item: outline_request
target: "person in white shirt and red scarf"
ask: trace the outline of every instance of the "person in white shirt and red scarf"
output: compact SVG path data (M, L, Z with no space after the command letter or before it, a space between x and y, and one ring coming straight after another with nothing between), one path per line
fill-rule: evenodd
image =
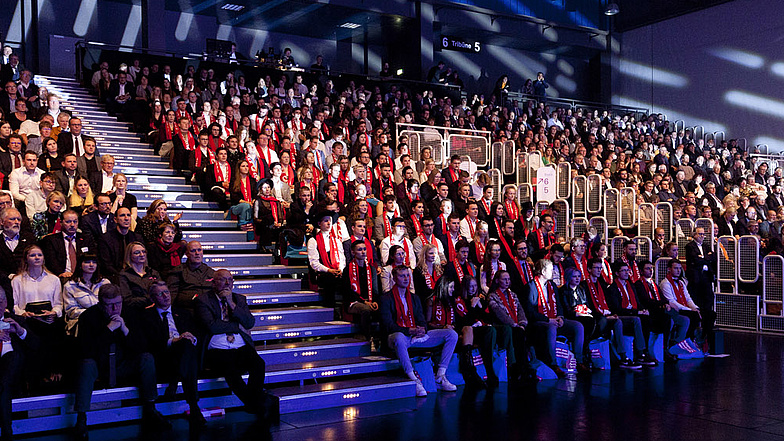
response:
M543 214L540 219L539 228L531 232L527 237L529 245L529 254L534 261L544 258L550 250L551 247L556 244L556 238L553 231L554 221L551 215L547 214Z
M631 267L619 259L614 266L616 275L614 283L610 285L606 294L607 303L611 312L619 317L623 324L625 335L634 335L634 346L635 354L634 361L645 366L654 366L659 363L647 352L647 338L650 332L651 324L650 315L644 304L640 301L631 278Z
M388 344L396 353L405 374L412 380L416 382L416 396L426 396L427 392L418 378L411 363L408 349L412 347L417 348L430 348L441 347L441 353L436 374L436 383L438 388L445 391L453 391L457 389L446 377L446 371L458 341L458 336L454 329L432 329L427 332L425 318L419 298L409 291L410 273L407 267L401 265L393 269L394 286L382 296L379 308L381 312L382 324L387 336Z
M561 335L567 337L576 349L574 354L578 365L583 365L583 352L578 349L583 347L584 335L583 325L578 321L564 319L562 307L557 303L557 288L552 281L553 263L547 259L542 259L536 262L534 270L535 278L523 290L523 302L531 333L536 345L538 357L554 371L559 378L565 377L565 373L556 364L556 336ZM578 369L582 371L590 370L586 365Z
M641 277L640 270L636 262L637 246L635 242L631 240L626 240L623 245L623 254L615 263L617 266L621 261L629 267L629 279L630 283L636 283Z
M344 303L348 304L348 313L360 315L360 325L363 333L368 340L372 342L372 322L377 313L382 290L378 272L373 263L368 257L368 248L365 240L354 240L351 244L352 257L342 275Z
M496 273L490 285L488 296L489 310L494 318L494 325L498 332L499 341L506 336L511 336L511 347L507 349L507 363L509 367L509 380L513 382L521 380L522 378L531 379L532 375L528 357L529 349L527 332L528 322L524 309L517 294L511 289L512 279L509 272L502 270Z
M336 293L340 287L341 276L346 266L346 261L341 241L332 226L337 220L337 213L330 211L322 211L315 218L318 224L318 231L307 243L308 258L312 276L328 306L334 306Z
M233 171L231 165L228 161L228 150L224 145L215 149L215 163L207 167L206 179L207 199L218 203L220 210L225 211L229 209L230 205L230 187L233 177Z
M690 320L685 316L679 314L678 310L671 307L653 278L654 274L654 265L646 260L639 263L641 270L641 279L635 283L636 290L641 301L650 314L652 331L662 333L666 350L683 341L687 336ZM673 355L669 351L665 350L664 355L666 361L674 361L678 358Z
M688 335L694 338L702 337L699 333L695 337L695 332L698 328L703 330L704 334L708 334L713 329L705 329L707 323L713 323L715 320L715 312L701 309L692 299L690 295L686 280L683 277L683 265L678 259L673 259L668 262L668 270L667 275L663 281L659 284L659 288L664 298L668 301L671 308L677 310L679 314L687 317L690 321Z
M466 275L476 278L478 281L479 275L478 269L468 258L470 250L470 245L466 240L461 238L455 245L455 254L454 258L449 258L446 266L444 272L447 276L456 280L461 284Z

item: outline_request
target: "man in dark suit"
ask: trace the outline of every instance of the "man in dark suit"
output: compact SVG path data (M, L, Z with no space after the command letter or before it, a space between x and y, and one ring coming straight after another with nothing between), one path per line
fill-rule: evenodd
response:
M718 227L718 235L723 236L727 235L732 236L740 236L745 235L747 231L743 224L735 220L736 210L734 207L730 207L725 210L723 215L717 217L715 222Z
M185 263L174 268L169 274L167 278L167 282L175 305L188 310L193 311L196 299L201 296L207 295L212 288L212 280L214 276L214 269L203 262L203 248L200 242L196 241L190 241L186 247L186 255L187 259Z
M135 85L127 80L127 75L124 71L117 74L117 79L112 82L107 95L107 110L112 114L119 114L125 117L133 108L135 93Z
M63 168L54 172L56 180L55 183L55 189L63 194L67 197L70 193L78 177L77 164L77 156L73 153L68 153L63 156L62 162Z
M644 365L652 366L657 364L656 360L649 355L647 347L647 339L651 326L651 318L637 293L631 278L631 269L628 263L619 258L615 263L615 282L608 287L606 298L610 311L622 321L625 334L634 335L634 362Z
M271 409L271 399L264 390L265 362L257 353L249 332L255 325L255 318L250 312L245 297L232 292L233 286L233 277L227 269L219 269L214 273L212 290L207 294L196 299L196 317L205 330L206 364L225 378L231 390L244 404L247 411L267 418ZM243 381L242 376L247 371L249 375L247 384Z
M99 302L86 310L80 315L78 325L80 330L77 340L79 352L74 409L77 413L76 432L78 439L87 439L87 423L86 412L90 410L92 392L96 381L99 377L107 380L105 384L109 387L115 387L117 380L131 377L135 378L142 404L142 419L144 424L155 429L164 429L172 427L155 408L155 400L157 396L157 382L154 357L145 348L144 332L140 329L138 324L127 324L122 314L122 296L118 285L107 284L100 287L98 295Z
M115 229L116 225L114 215L111 211L112 204L111 199L107 194L103 193L98 195L95 199L95 204L97 209L85 215L80 219L79 226L83 233L87 234L93 238L96 243L106 232Z
M98 248L101 261L101 269L104 276L115 282L117 277L123 266L124 255L126 246L131 243L143 240L141 236L130 230L132 219L130 209L123 207L119 207L115 214L116 226L98 239Z
M190 408L189 420L192 425L202 425L206 422L201 412L198 402L198 357L196 331L195 324L189 311L172 305L172 299L171 294L165 282L159 280L149 287L149 295L153 302L153 306L144 310L141 319L144 326L147 348L154 356L158 381L170 381L166 393L173 395L181 378L186 401Z
M4 317L0 322L0 341L2 341L3 353L0 359L0 428L3 440L10 440L12 433L12 392L20 380L20 376L23 366L23 358L26 352L34 350L38 340L33 333L28 333L23 318L18 317L11 313L13 309L8 307L5 292L0 292L0 312Z
M0 171L3 175L2 183L2 187L5 191L9 189L10 175L13 170L23 166L24 162L23 141L20 135L13 133L8 137L8 150L6 151L0 152Z
M706 233L703 228L695 228L693 235L693 240L686 245L686 277L692 298L702 312L703 321L702 325L707 334L710 351L714 351L714 333L712 332L715 318L713 285L717 263L717 256L711 249L710 245L704 241Z
M459 155L452 155L450 159L449 167L441 171L441 175L444 181L450 188L450 192L456 192L459 179L460 171L461 159Z
M21 230L22 215L16 208L7 208L2 211L1 221L3 230L0 234L0 286L6 290L6 293L11 293L10 281L7 276L11 274L18 274L22 258L23 251L29 246L36 243L35 236L29 231ZM8 294L8 304L13 305L13 296Z
M62 231L46 235L41 239L40 243L47 269L62 279L68 279L75 272L78 256L88 253L95 253L95 239L90 235L78 231L79 216L74 210L68 210L62 214Z
M767 209L770 210L777 211L780 206L784 205L784 194L782 194L782 185L775 185L773 188L773 192L768 196L766 201Z
M69 121L69 132L61 133L58 137L58 155L62 157L69 153L75 154L77 158L84 153L84 143L87 137L81 132L82 128L82 122L80 118L76 117L72 117Z

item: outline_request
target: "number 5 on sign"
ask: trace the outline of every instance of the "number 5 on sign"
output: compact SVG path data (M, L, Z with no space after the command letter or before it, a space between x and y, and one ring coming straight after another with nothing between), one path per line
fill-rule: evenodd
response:
M551 167L542 167L537 170L536 178L537 188L537 201L541 202L544 201L551 203L556 199L556 187L557 183L556 176L556 170Z

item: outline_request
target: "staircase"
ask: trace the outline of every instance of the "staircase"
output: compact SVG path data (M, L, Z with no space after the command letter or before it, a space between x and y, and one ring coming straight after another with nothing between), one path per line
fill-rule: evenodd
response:
M320 306L319 293L303 289L302 279L307 273L307 266L274 265L271 254L257 254L255 242L246 242L245 233L238 230L235 221L225 219L215 203L204 201L197 188L173 171L131 129L131 124L109 116L93 96L73 79L36 76L35 83L62 97L62 107L83 119L83 131L96 139L99 154L112 154L116 161L115 170L128 175L128 191L137 197L141 217L152 200L163 198L172 212L184 212L179 222L186 240L200 240L205 252L205 263L215 268L228 268L235 278L235 291L246 296L257 323L251 331L257 350L267 363L267 386L279 397L281 414L409 397L414 397L414 383L403 376L397 360L371 354L369 343L352 337L359 329L351 323L333 320L333 309ZM75 424L72 394L17 399L13 401L14 433L19 434L66 428ZM93 410L87 414L89 425L139 419L141 414L140 407L126 403L138 396L134 387L94 391ZM200 379L201 407L238 407L243 404L229 392L223 379ZM168 415L182 413L188 408L183 400L158 405L161 412Z

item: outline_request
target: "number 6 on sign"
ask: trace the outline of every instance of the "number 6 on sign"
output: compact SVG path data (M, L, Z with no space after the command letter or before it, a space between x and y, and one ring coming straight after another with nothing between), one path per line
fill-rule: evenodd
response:
M537 194L537 201L541 202L544 201L551 203L556 199L556 189L557 185L556 174L556 170L551 167L540 167L536 173L536 180L537 186L536 190Z

